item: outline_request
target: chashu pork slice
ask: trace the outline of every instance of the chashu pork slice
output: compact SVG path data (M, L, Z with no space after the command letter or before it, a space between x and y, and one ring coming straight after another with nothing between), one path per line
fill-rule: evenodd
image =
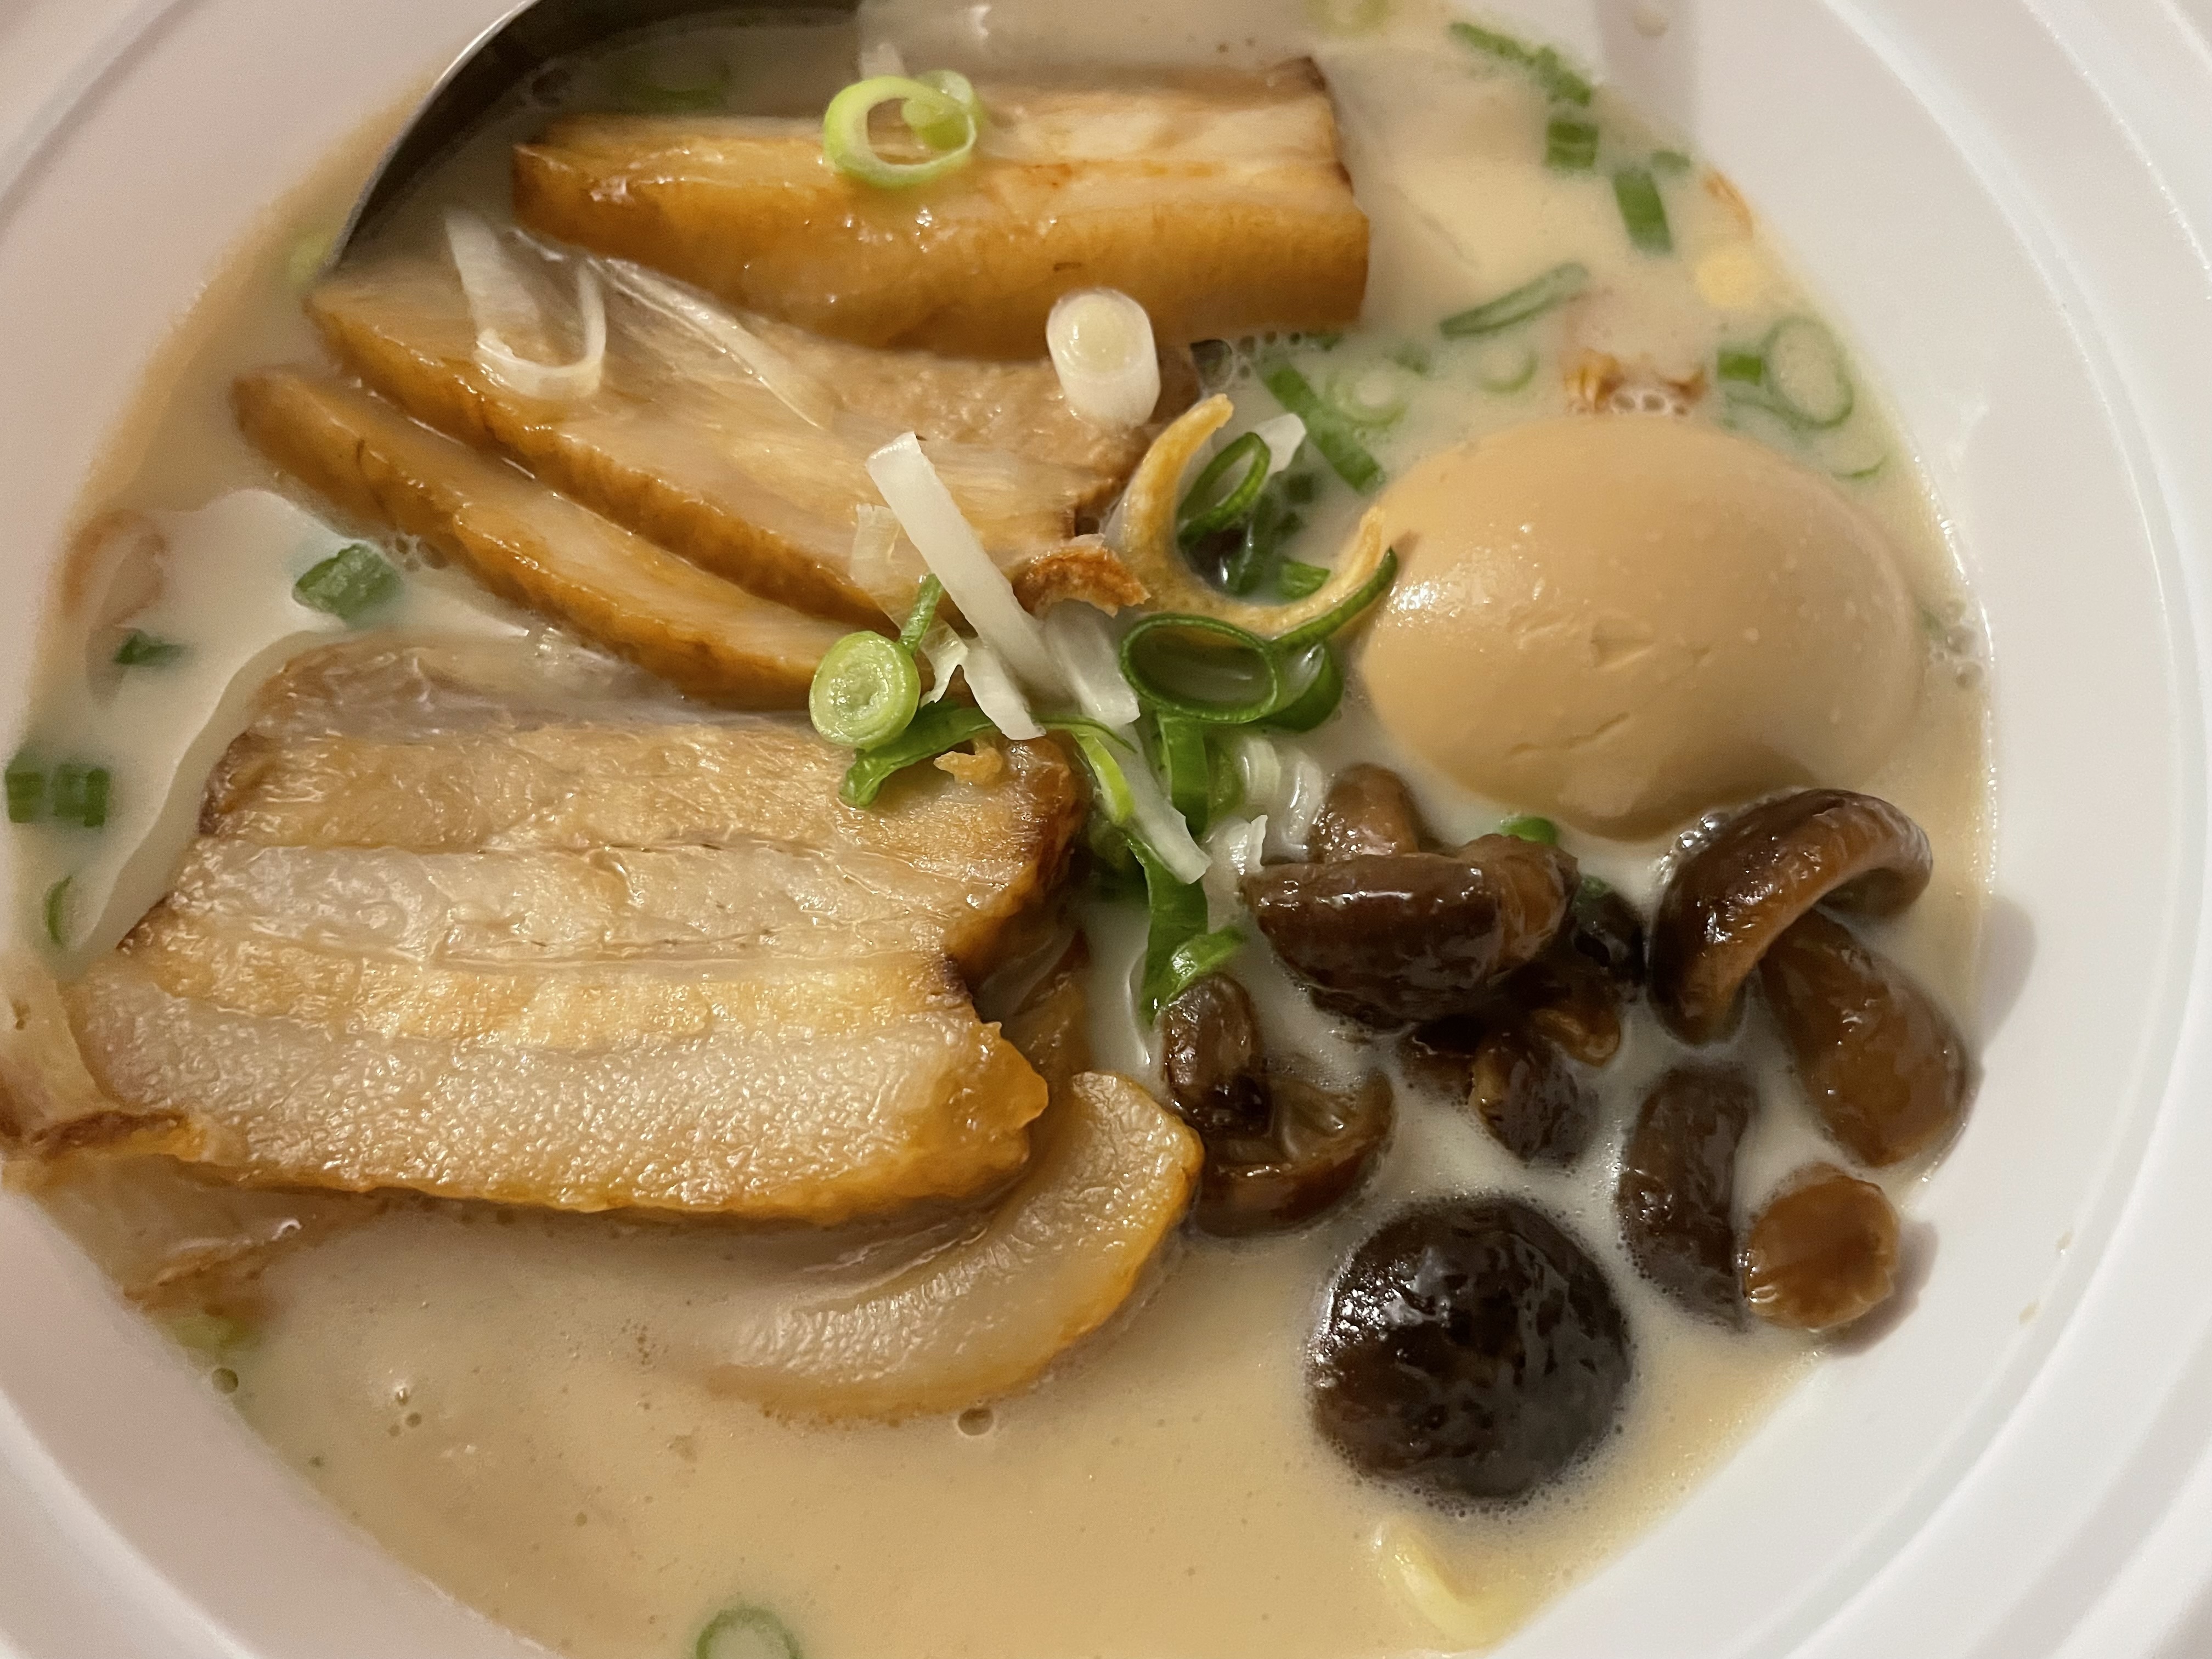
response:
M418 424L371 395L330 378L280 368L246 375L234 388L238 418L247 437L280 467L356 518L420 538L468 568L491 589L563 623L694 695L743 708L801 708L817 665L843 630L711 574L492 458Z
M985 546L1012 571L1052 553L1075 535L1079 515L1101 512L1140 459L1146 433L1094 428L1069 411L1050 363L988 364L869 349L756 319L735 319L781 355L811 396L793 407L708 336L617 280L604 283L609 325L604 379L591 396L557 403L519 394L475 361L476 324L450 260L406 255L332 277L310 297L309 310L339 361L415 418L468 442L504 449L544 482L627 529L763 596L817 614L861 623L881 620L883 598L853 566L857 507L882 504L865 467L867 455L904 431L916 431Z
M1009 744L987 778L920 768L864 813L834 799L843 757L793 719L714 714L516 642L364 640L317 652L282 675L210 787L202 830L171 892L114 952L63 988L20 963L0 963L13 1019L0 1023L0 1147L52 1166L84 1155L165 1154L247 1183L429 1194L581 1209L632 1207L826 1224L992 1190L1022 1169L1048 1084L970 1000L964 980L1019 946L1061 878L1084 807L1081 783L1050 744Z
M996 358L1034 358L1053 302L1071 290L1103 285L1133 295L1165 343L1346 325L1359 313L1366 278L1368 228L1340 159L1334 113L1317 70L1302 60L1258 75L1208 70L1118 83L1089 74L1082 84L981 84L987 122L974 160L920 189L882 191L836 171L824 154L819 122L769 118L584 115L565 118L514 156L516 216L529 228L692 282L737 306L862 344Z

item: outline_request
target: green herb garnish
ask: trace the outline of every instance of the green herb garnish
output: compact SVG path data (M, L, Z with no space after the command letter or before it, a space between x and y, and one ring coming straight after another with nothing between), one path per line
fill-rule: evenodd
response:
M802 1650L787 1627L772 1613L757 1606L738 1605L719 1613L702 1628L695 1644L692 1659L802 1659Z
M1561 102L1586 106L1591 100L1595 88L1588 80L1572 70L1554 47L1534 46L1512 36L1466 21L1455 21L1449 26L1452 35L1474 50L1531 73L1549 96Z
M1267 482L1272 461L1268 445L1257 432L1239 436L1209 461L1180 505L1178 514L1178 538L1186 551L1205 537L1243 524L1254 510Z
M866 807L872 804L889 779L904 769L934 757L995 728L991 720L979 709L965 704L939 702L920 710L896 738L880 746L858 752L840 788L840 799L851 806Z
M921 683L914 653L901 643L864 630L843 636L827 651L813 678L809 691L808 711L816 730L830 743L865 751L889 743L908 727L920 705Z
M1559 843L1560 833L1557 823L1547 817L1532 815L1509 817L1498 827L1497 834L1556 848Z
M1286 410L1299 416L1305 424L1307 439L1345 483L1361 494L1370 494L1383 482L1384 470L1364 445L1352 435L1341 416L1322 399L1298 368L1285 362L1277 362L1262 371L1261 381Z
M334 616L349 623L397 597L403 585L399 571L367 544L354 543L313 566L295 583L294 597L300 605Z
M1595 169L1600 145L1600 130L1596 124L1570 115L1556 115L1550 119L1547 131L1546 166L1558 171L1584 172Z
M153 667L165 665L185 655L185 646L136 629L131 629L120 642L112 659L116 665L125 667Z
M1674 252L1674 243L1663 200L1653 175L1648 167L1632 167L1620 169L1613 175L1614 194L1631 244L1647 254L1665 255Z
M5 777L8 816L10 823L23 823L36 821L44 812L46 797L46 775L43 769L32 763L25 754L20 754L7 764Z
M1590 280L1587 266L1569 261L1492 300L1448 317L1439 324L1439 331L1449 339L1472 338L1494 334L1530 320L1580 294Z
M1331 573L1327 568L1294 561L1286 561L1278 569L1276 581L1278 592L1286 600L1294 600L1310 596L1325 586Z
M75 877L64 877L50 887L45 895L42 908L45 930L49 941L58 947L64 946L68 898Z

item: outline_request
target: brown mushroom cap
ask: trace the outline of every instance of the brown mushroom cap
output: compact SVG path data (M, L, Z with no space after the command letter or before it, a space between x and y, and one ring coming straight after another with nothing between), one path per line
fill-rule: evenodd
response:
M1893 1291L1899 1253L1899 1219L1882 1189L1832 1165L1820 1164L1798 1172L1768 1204L1750 1229L1741 1255L1741 1280L1744 1302L1760 1319L1788 1328L1819 1332L1853 1322L1889 1298Z
M1461 1018L1429 1023L1407 1034L1400 1047L1408 1079L1448 1096L1472 1109L1502 1146L1525 1164L1566 1166L1579 1158L1594 1135L1599 1114L1595 1097L1570 1061L1524 1018L1508 1009L1494 1018Z
M1385 768L1364 763L1349 767L1337 775L1308 838L1310 861L1324 865L1364 855L1419 853L1425 838L1419 811L1402 778Z
M1948 1015L1905 972L1824 914L1806 914L1774 941L1761 963L1762 988L1793 1054L1798 1075L1830 1134L1853 1156L1875 1168L1896 1164L1942 1144L1954 1132L1966 1105L1970 1075L1965 1044Z
M1733 1024L1739 991L1771 945L1799 918L1821 902L1874 915L1891 915L1909 906L1926 887L1933 868L1929 845L1921 829L1897 808L1870 795L1817 788L1781 796L1754 805L1726 823L1673 873L1654 921L1650 947L1650 981L1655 1006L1667 1025L1685 1041L1703 1044L1726 1034Z
M1163 1067L1174 1109L1204 1139L1265 1133L1271 1114L1264 1054L1255 1012L1245 988L1227 975L1216 973L1200 978L1173 999L1162 1012Z
M1264 1136L1210 1138L1194 1218L1200 1230L1218 1236L1239 1237L1291 1228L1318 1216L1346 1198L1358 1184L1387 1139L1394 1116L1392 1091L1387 1078L1375 1074L1352 1090L1330 1091L1295 1075L1276 1073L1267 1081L1274 1113Z
M1395 1026L1474 1012L1496 982L1542 953L1560 930L1578 879L1574 860L1553 848L1504 836L1490 836L1452 853L1357 855L1334 863L1278 866L1244 877L1240 889L1261 931L1288 968L1314 988L1322 1004L1378 1026Z
M1756 1091L1742 1073L1732 1068L1687 1065L1668 1073L1650 1089L1624 1152L1614 1200L1627 1245L1640 1269L1664 1291L1693 1311L1732 1324L1741 1323L1733 1212L1735 1155L1759 1103Z

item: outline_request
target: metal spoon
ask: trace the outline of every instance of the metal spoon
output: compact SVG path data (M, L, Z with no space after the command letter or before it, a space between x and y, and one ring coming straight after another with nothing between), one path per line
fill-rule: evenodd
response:
M772 13L778 21L801 21L811 15L826 22L853 13L859 0L757 0L736 9L726 0L526 0L470 45L452 64L381 159L334 245L325 268L337 265L354 243L381 221L421 177L441 161L509 94L555 61L615 38L681 19L723 14L734 21L757 21Z

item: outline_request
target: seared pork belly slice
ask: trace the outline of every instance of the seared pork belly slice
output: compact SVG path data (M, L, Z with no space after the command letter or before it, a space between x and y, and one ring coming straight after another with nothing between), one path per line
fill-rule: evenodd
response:
M417 424L386 404L337 381L287 370L248 374L234 388L243 431L276 465L356 518L419 538L467 567L492 590L568 623L579 632L696 695L742 708L803 707L816 665L842 630L834 623L796 611L708 574L489 457Z
M708 1376L711 1387L795 1416L894 1418L962 1410L1024 1386L1122 1306L1186 1210L1204 1158L1198 1138L1134 1082L1110 1073L1077 1075L1036 1127L1037 1154L978 1232L864 1287L744 1314Z
M1141 457L1143 433L1104 434L1071 414L1049 363L988 364L874 351L769 324L764 337L818 382L833 417L823 426L803 417L721 349L683 324L610 283L605 378L597 393L562 404L522 396L485 373L474 359L476 326L450 261L407 256L338 275L315 291L309 309L340 361L412 416L466 441L504 448L547 483L617 524L757 593L811 612L861 623L882 618L880 606L851 570L856 507L881 501L864 468L868 454L902 432L915 429L988 549L1011 569L1054 550L1075 533L1079 513L1103 509Z
M1054 301L1073 289L1115 287L1141 301L1164 343L1346 325L1358 315L1365 285L1368 230L1341 161L1329 99L1313 65L1300 61L1261 74L1194 72L1117 83L1087 72L1084 84L984 84L978 88L989 118L973 162L917 190L881 191L838 173L824 157L819 122L766 118L587 115L565 118L514 155L516 216L529 228L691 281L739 307L863 344L997 358L1035 357Z
M886 863L909 872L893 891L947 918L940 947L972 970L989 962L1008 923L1047 896L1061 876L1084 808L1083 787L1060 752L1047 741L1006 745L1006 763L990 782L969 783L927 766L895 778L871 809L848 807L835 793L848 757L794 721L737 719L673 725L562 725L442 732L417 742L337 736L276 741L251 731L235 744L211 785L202 822L210 834L270 846L366 848L422 854L715 848L728 850L763 842L815 853L859 886L884 882Z
M119 1111L173 1123L179 1153L244 1180L362 1190L398 1187L432 1194L580 1210L637 1207L826 1224L988 1188L1022 1166L1027 1123L1044 1106L1045 1085L1013 1048L975 1017L956 975L940 960L911 956L735 975L573 968L481 975L191 934L133 945L100 963L64 995L89 1073Z

